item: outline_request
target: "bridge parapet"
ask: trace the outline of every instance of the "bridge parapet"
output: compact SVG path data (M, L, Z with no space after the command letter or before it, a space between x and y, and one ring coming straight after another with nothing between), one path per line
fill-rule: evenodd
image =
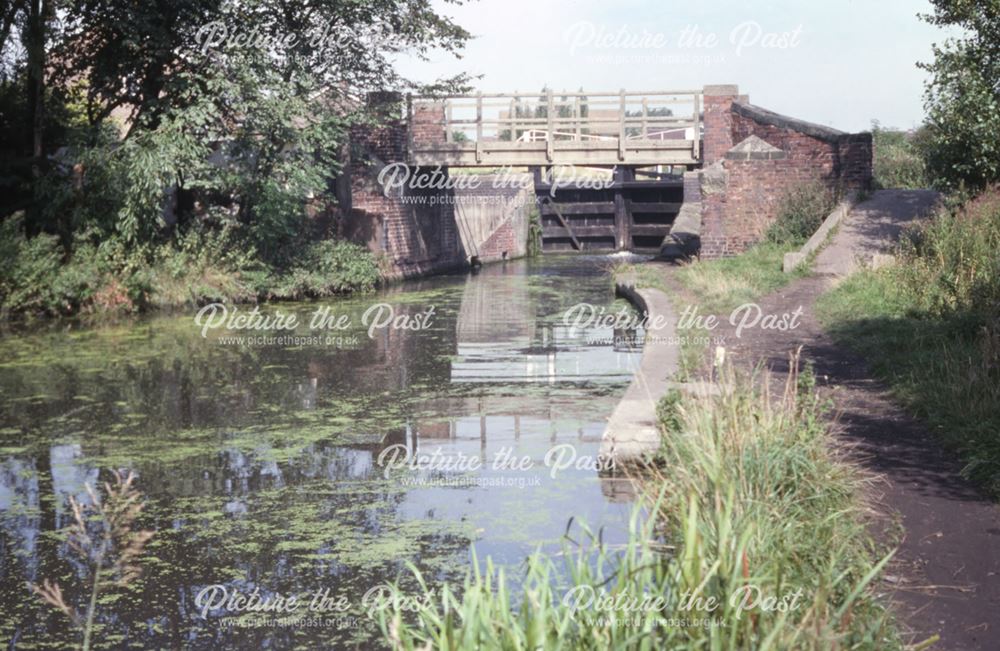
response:
M637 92L556 92L548 90L539 95L498 93L409 98L407 121L410 126L407 159L413 165L474 166L628 165L635 166L666 165L696 165L700 163L702 131L702 92L693 90Z

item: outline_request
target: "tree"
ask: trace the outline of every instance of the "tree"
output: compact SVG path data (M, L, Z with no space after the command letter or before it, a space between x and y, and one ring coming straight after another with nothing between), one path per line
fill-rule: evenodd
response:
M0 6L0 20L26 26L20 32L27 59L15 66L26 70L28 104L36 134L32 146L33 160L43 159L62 145L59 164L47 177L30 180L44 230L86 232L100 242L119 235L132 251L163 237L164 204L171 213L169 226L193 219L234 220L261 253L272 258L298 229L310 199L327 199L328 180L339 171L343 141L351 125L378 119L364 102L367 94L424 89L396 72L395 59L404 52L425 58L433 49L456 53L470 35L431 7L429 0L261 0L251 3L234 0L150 0L142 3L113 0L22 0ZM42 111L39 69L50 86L75 92L88 128L63 142L42 143L38 125ZM434 81L435 89L459 89L468 77L462 76ZM114 114L124 135L109 138L107 126ZM78 170L83 181L73 181L69 169ZM55 21L59 29L45 29Z
M962 187L979 189L990 183L1000 180L1000 0L932 0L934 12L921 17L936 26L961 28L962 35L933 46L934 62L918 64L931 74L925 93L928 134L926 155L929 169L935 183L947 189Z

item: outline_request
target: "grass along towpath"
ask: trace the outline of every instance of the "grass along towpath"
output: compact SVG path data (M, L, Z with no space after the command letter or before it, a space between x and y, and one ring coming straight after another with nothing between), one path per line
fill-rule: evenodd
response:
M816 300L839 281L876 253L891 249L903 226L931 210L936 196L926 191L880 191L854 209L827 248L818 255L813 268L824 271L795 281L757 300L761 314L802 313L796 328L786 330L750 328L736 336L736 327L728 322L729 313L720 314L715 336L723 338L728 361L747 369L763 365L779 377L789 372L789 353L801 348L801 359L810 361L821 392L834 402L839 441L846 456L874 474L879 481L873 485L870 496L876 511L874 523L886 539L898 544L898 551L883 577L883 588L891 592L907 637L916 643L940 634L935 649L1000 649L1000 527L1000 507L962 476L964 464L949 451L926 423L917 419L898 404L889 385L875 378L870 361L828 335L817 317Z

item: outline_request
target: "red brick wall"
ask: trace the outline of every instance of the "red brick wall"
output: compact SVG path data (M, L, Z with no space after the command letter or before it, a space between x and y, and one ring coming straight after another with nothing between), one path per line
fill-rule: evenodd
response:
M401 196L397 189L386 196L377 182L378 175L384 165L406 161L406 125L402 122L392 122L382 127L356 129L351 133L352 151L350 170L351 186L350 210L344 217L344 235L367 245L375 252L384 254L385 275L390 278L406 278L461 267L467 263L467 255L462 246L456 225L453 202L448 199L450 191L404 189Z
M442 105L418 105L414 107L415 119L408 132L404 121L392 121L379 128L356 128L351 134L350 194L349 209L342 213L341 234L383 255L385 275L390 278L408 278L466 266L474 254L483 262L525 255L527 225L525 207L514 210L509 207L520 191L513 187L495 189L486 179L478 190L405 188L401 196L398 188L386 196L378 182L378 175L385 165L406 162L408 137L444 140L444 132L441 122L444 115ZM468 241L473 250L467 250L462 238L456 204L456 193L459 199L474 199L474 195L497 195L507 201L484 204L496 207L482 225L484 242ZM429 173L436 170L411 168L410 174ZM470 230L468 220L477 217L463 214L465 232ZM447 177L447 167L437 171ZM499 225L491 232L489 228L499 221Z
M519 232L516 228L513 219L508 218L480 247L480 259L484 262L517 257L517 251L522 248L521 243L524 239L524 234Z
M445 121L445 108L443 103L416 102L412 106L412 119L410 127L410 136L415 145L439 144L446 142Z
M796 165L812 170L811 176L821 177L831 188L856 190L869 187L871 182L872 156L871 135L866 133L816 136L807 134L790 127L766 123L738 111L732 111L732 141L737 144L753 134L785 152Z
M713 194L703 194L702 209L701 255L707 259L738 254L761 239L768 227L774 222L784 196L794 187L819 178L815 169L800 164L794 159L786 158L777 160L726 160L722 163L726 174L725 191Z
M703 164L707 166L721 159L724 155L735 143L732 138L732 105L737 96L736 87L719 87L708 87L704 89L703 135L702 154Z
M470 255L476 255L482 263L527 255L527 238L529 214L534 205L535 197L533 180L528 174L499 177L492 175L479 175L478 187L461 187L456 189L456 196L460 203L456 216L460 228L464 228Z
M701 257L711 258L738 254L758 241L777 217L781 202L789 191L804 184L818 181L836 193L870 188L872 173L871 134L848 134L777 115L751 106L735 94L710 96L706 87L705 104L704 167L701 173L702 228L701 233ZM776 155L726 157L726 151L751 136L756 136L782 152Z

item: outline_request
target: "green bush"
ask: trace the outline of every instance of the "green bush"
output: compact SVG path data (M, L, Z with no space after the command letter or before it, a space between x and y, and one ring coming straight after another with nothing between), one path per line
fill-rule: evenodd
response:
M925 20L946 30L949 37L932 47L933 61L917 63L929 74L925 85L924 106L929 135L926 148L928 168L935 185L949 191L964 188L980 191L992 183L1000 182L1000 71L996 55L1000 48L1000 4L995 0L974 1L964 0L931 0L932 11L920 15Z
M1000 311L1000 198L1000 188L993 188L954 211L943 211L923 227L910 233L902 242L902 263L895 271L917 309L938 315L965 313L971 315L978 324L984 324Z
M924 188L930 186L923 149L927 146L922 143L926 140L926 128L912 134L898 130L884 128L875 120L872 128L874 153L873 168L874 183L877 188L893 188L916 189Z
M84 249L66 260L57 236L42 233L30 238L23 233L21 218L10 218L0 225L0 316L6 318L15 313L42 314L71 314L89 305L102 284L104 275L94 249Z
M793 188L781 199L776 220L765 233L765 241L781 245L800 245L813 235L836 205L838 200L837 195L817 180Z
M322 297L359 291L369 291L375 288L381 277L377 261L367 248L342 240L324 240L308 245L302 255L295 260L289 271L258 275L258 283L263 282L270 286L262 287L264 295L275 298Z

